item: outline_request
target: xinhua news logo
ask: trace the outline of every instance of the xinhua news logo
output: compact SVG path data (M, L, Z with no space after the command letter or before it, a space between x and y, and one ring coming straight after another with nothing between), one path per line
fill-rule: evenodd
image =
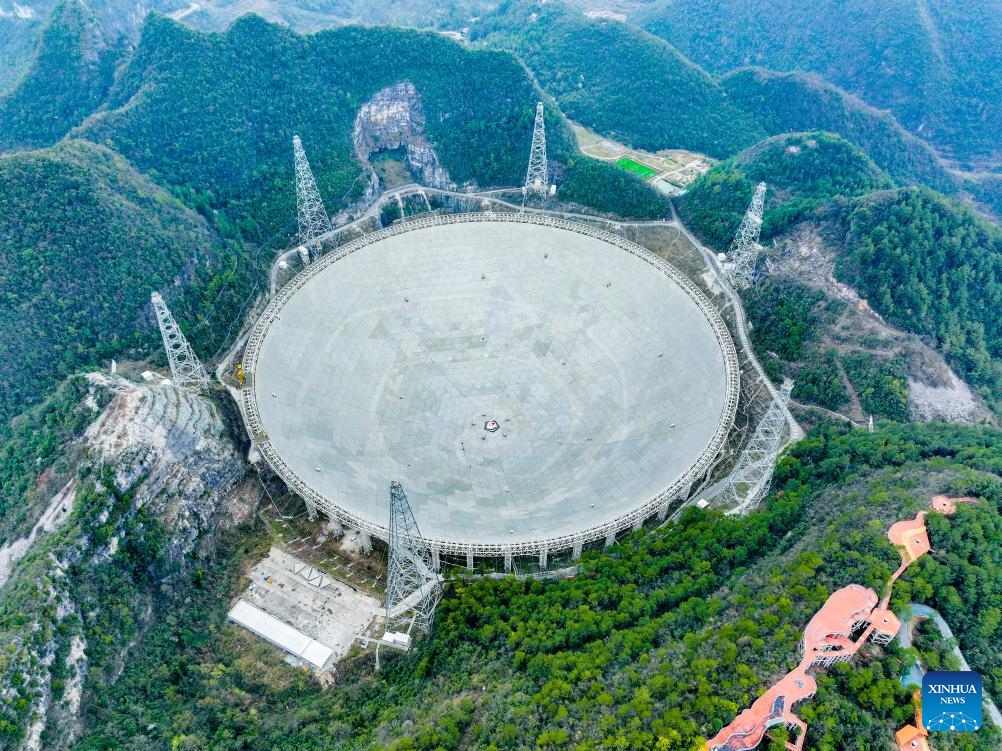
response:
M971 671L929 671L923 676L922 691L922 723L928 731L976 731L982 726L982 678L978 673Z

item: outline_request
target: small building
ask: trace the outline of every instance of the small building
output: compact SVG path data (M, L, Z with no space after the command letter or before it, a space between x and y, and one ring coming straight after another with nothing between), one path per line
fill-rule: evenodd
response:
M931 751L926 731L913 725L909 724L896 731L895 740L900 751Z
M872 628L870 639L876 643L883 646L890 643L900 630L901 624L899 620L895 614L889 610L884 608L875 608L870 616L870 621Z
M228 613L229 619L242 626L261 638L280 648L292 656L309 664L318 670L323 670L333 655L332 649L241 598Z
M402 632L386 631L383 636L383 640L404 650L408 649L410 645L411 639L410 635Z

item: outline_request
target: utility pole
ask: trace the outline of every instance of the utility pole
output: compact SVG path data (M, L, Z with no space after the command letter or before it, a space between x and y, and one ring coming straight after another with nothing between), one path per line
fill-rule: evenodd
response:
M730 271L733 282L740 288L747 288L754 281L755 267L760 250L759 241L762 224L766 183L762 182L756 187L753 197L729 250L728 257L731 266Z
M321 244L317 238L326 233L332 232L332 226L319 193L318 188L300 139L298 135L294 135L293 140L296 180L297 207L299 232L298 237L300 243L307 248L313 258L320 256Z
M543 102L538 102L537 104L529 162L523 192L534 192L544 196L549 189L548 182L548 169L546 153L546 146Z
M172 381L177 386L193 392L204 391L210 386L208 374L158 292L152 292L151 300L157 319L172 376Z

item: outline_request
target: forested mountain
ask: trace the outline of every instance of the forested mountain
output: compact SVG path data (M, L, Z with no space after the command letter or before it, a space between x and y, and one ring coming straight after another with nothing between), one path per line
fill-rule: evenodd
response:
M221 240L203 219L147 179L112 151L89 143L70 141L51 149L0 157L0 420L6 421L42 396L69 373L98 363L100 358L125 356L137 346L148 352L153 341L147 309L151 290L178 288L167 294L184 320L201 322L192 332L203 347L214 346L242 301L232 297L235 278L247 283L246 258L237 245ZM199 289L181 291L197 281Z
M409 79L420 93L428 122L428 136L453 179L460 183L473 180L482 185L518 184L527 163L535 96L531 82L518 63L505 53L466 50L442 35L381 28L348 27L304 37L255 17L245 17L224 34L202 34L162 17L153 16L145 28L138 50L112 90L105 112L94 117L75 135L111 145L139 168L170 184L198 193L196 201L227 210L246 238L260 243L287 226L294 216L293 168L290 143L295 132L303 138L323 195L336 207L354 194L360 171L350 142L357 109L381 88Z
M222 32L242 16L252 13L302 33L353 23L378 24L424 28L457 29L465 26L470 18L490 11L497 3L493 0L451 0L443 3L436 0L265 0L207 0L201 3L181 0L86 0L86 7L99 21L101 35L105 44L116 46L135 42L148 13L152 11L165 13L195 28ZM29 69L44 30L58 14L59 0L0 0L0 95L15 87Z
M968 181L966 186L976 200L992 214L998 223L1002 226L1002 174L985 174L979 175Z
M946 354L949 362L964 376L988 389L997 400L1002 396L1002 284L1002 230L980 218L964 206L923 189L910 188L867 196L854 202L847 220L846 253L835 268L842 277L857 286L879 312L895 325L931 338Z
M956 192L956 178L948 172L933 149L916 137L909 134L887 113L879 111L813 75L773 73L762 69L742 69L723 76L721 83L732 104L752 114L762 130L771 134L812 130L824 130L837 133L866 152L877 165L902 182L924 184L946 193Z
M459 29L466 25L470 18L490 12L498 4L496 0L247 0L217 0L206 3L193 3L183 10L172 12L173 16L194 27L209 30L223 30L241 16L252 13L304 33L351 23L443 29Z
M56 142L72 127L78 124L101 104L113 81L115 65L122 51L108 46L102 35L98 20L82 0L68 0L56 9L49 25L44 32L38 56L23 82L11 95L0 99L0 151L18 148L48 146Z
M930 492L981 495L981 503L932 526L937 554L895 588L892 606L899 610L911 598L964 616L953 619L958 637L982 675L998 676L998 619L991 613L1002 577L984 544L998 544L1002 436L996 430L938 426L889 426L875 433L819 428L782 460L775 479L776 493L765 510L740 518L690 509L680 522L635 536L602 554L586 554L576 578L544 582L512 578L457 581L440 606L435 632L405 656L388 657L375 675L368 660L344 665L334 689L321 690L305 674L288 670L271 647L224 624L226 601L243 585L231 559L263 544L257 531L245 528L229 539L220 555L202 561L202 575L175 596L147 636L136 644L119 680L94 686L78 751L220 747L239 744L248 749L338 751L365 749L440 751L522 749L694 750L761 692L765 683L800 660L801 627L833 589L852 582L880 588L900 560L884 535L888 524L927 507ZM893 645L883 649L868 647L862 660L820 674L818 695L797 710L809 724L806 749L893 750L893 730L913 716L909 695L898 679L913 657ZM998 730L986 727L982 733L942 734L942 751L989 751L1000 742Z
M513 50L533 71L542 87L555 97L567 116L601 133L640 148L651 150L673 147L689 148L719 157L729 155L766 134L757 129L753 119L729 105L726 94L707 73L691 63L670 46L622 23L588 19L559 2L547 3L522 0L508 0L495 15L484 18L470 30L472 40L486 39L494 47Z
M794 0L753 3L742 0L664 0L637 12L634 21L670 42L697 63L718 74L751 64L779 71L813 71L876 106L888 109L908 128L960 162L998 162L1002 156L1002 80L997 73L1002 65L1002 15L996 0L822 0L808 4Z
M931 147L904 131L892 118L815 77L756 70L737 71L716 81L669 45L616 21L588 19L558 2L539 3L534 0L508 0L495 15L484 18L471 29L471 37L519 54L569 117L594 130L635 147L653 151L669 148L697 149L719 158L731 156L766 136L819 129L837 133L864 150L881 167L903 182L924 184L952 194L958 187Z
M918 187L889 190L891 179L854 146L831 134L811 133L769 139L712 169L694 183L680 205L680 214L707 242L720 250L726 250L741 220L757 181L769 184L761 235L765 242L806 220L821 225L830 243L839 251L834 268L838 278L854 286L876 311L902 330L926 337L961 375L975 384L997 408L1002 398L1002 318L996 313L1002 306L1002 231L955 200ZM811 298L783 313L803 323L807 310L819 300ZM779 339L770 339L767 349L782 350L794 329L784 325ZM752 318L767 312L753 301ZM790 359L802 359L804 352L789 352ZM896 417L907 419L907 408Z
M777 136L763 141L722 163L694 183L679 205L684 217L705 239L717 248L726 248L730 243L747 208L749 198L758 182L766 182L768 186L762 232L764 240L836 199L845 199L893 186L890 178L862 151L837 135L823 132L813 132Z
M28 69L34 56L41 35L55 2L46 2L42 8L37 5L21 5L22 10L15 7L13 2L2 2L0 6L0 96L13 87Z
M32 67L39 50L39 44L52 20L58 20L66 12L60 8L67 4L66 0L0 0L0 96L14 88ZM139 29L150 10L175 9L187 5L181 0L151 0L138 3L134 0L70 0L92 22L93 41L103 47L120 48L135 40Z

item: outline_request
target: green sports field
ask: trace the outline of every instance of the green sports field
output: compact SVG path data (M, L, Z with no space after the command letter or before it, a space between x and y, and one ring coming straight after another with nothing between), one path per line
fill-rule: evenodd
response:
M657 175L657 171L628 157L625 156L618 159L614 164L640 177L645 180L647 180Z

